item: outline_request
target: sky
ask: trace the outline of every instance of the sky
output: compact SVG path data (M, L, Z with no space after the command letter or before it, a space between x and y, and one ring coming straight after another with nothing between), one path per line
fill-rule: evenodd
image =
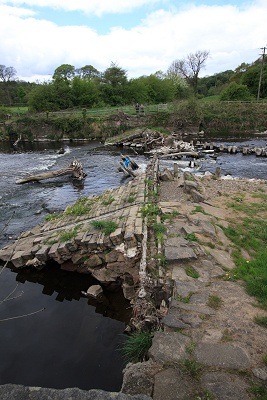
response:
M210 76L230 69L234 70L243 62L250 63L256 60L263 52L262 48L267 46L267 0L94 0L0 0L0 65L15 68L18 79L33 82L44 82L50 80L56 68L63 64L69 64L78 69L89 64L102 73L114 63L126 71L129 79L152 74L159 71L166 72L173 61L184 58L197 51L209 51L209 56L200 76Z

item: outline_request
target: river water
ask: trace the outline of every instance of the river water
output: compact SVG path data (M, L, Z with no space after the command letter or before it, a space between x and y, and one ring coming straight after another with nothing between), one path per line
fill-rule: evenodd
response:
M123 333L131 311L129 303L119 290L113 293L104 290L103 303L96 303L81 296L81 291L86 291L89 286L96 283L93 279L87 276L60 270L51 264L41 271L28 270L14 271L6 267L0 275L0 329L1 333L0 350L0 384L9 383L58 388L77 387L84 389L97 388L110 391L117 391L121 388L123 363L118 347L123 340ZM66 206L74 202L81 196L98 195L108 188L115 188L128 182L117 169L122 149L91 142L92 143L72 143L64 144L65 153L61 155L57 152L62 145L58 143L44 143L20 144L16 152L9 143L0 143L0 248L9 243L21 233L39 224L47 213L64 210ZM214 172L217 166L221 167L222 174L230 174L234 177L266 178L267 158L258 158L254 156L219 154L216 160L208 155L199 161L192 171L202 173L207 170ZM74 184L70 178L64 177L16 186L16 181L24 176L62 168L72 161L74 157L80 161L87 175L83 183ZM267 137L254 135L251 139L234 137L226 139L218 137L212 141L227 144L265 146ZM149 161L149 156L126 151L144 170ZM167 167L172 168L173 161L165 160L161 162L161 169ZM12 291L11 300L1 303ZM26 317L10 319L28 314Z

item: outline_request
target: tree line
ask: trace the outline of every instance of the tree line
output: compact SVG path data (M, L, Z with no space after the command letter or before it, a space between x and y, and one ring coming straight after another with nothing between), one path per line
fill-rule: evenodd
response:
M217 96L219 100L252 100L257 98L259 87L259 76L262 71L262 81L260 89L260 98L267 98L267 82L266 59L263 64L260 58L250 64L243 63L233 71L229 70L201 78L199 76L201 70L205 68L205 64L209 56L209 52L205 50L189 54L185 58L174 60L169 67L166 72L159 71L151 75L128 79L126 71L114 62L103 72L99 71L91 65L78 68L69 64L60 65L54 72L51 80L43 83L32 83L21 81L16 78L17 73L14 67L8 67L0 64L0 105L8 107L18 104L26 106L33 112L50 111L57 111L74 107L93 108L112 106L122 106L136 103L151 104L165 103L180 99L184 99L193 96L199 98Z

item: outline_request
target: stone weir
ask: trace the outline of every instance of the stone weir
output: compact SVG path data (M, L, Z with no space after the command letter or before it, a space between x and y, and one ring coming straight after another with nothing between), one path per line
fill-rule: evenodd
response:
M143 222L141 211L145 201L145 173L139 173L137 177L131 181L125 186L105 191L102 195L85 198L80 198L77 202L70 206L61 214L52 214L47 216L47 221L29 231L22 233L15 243L0 249L0 260L12 263L15 268L32 267L41 270L47 263L54 262L58 263L63 270L74 271L81 273L89 273L101 283L106 285L116 281L122 285L126 299L132 299L135 294L134 286L139 280L139 270L143 237Z

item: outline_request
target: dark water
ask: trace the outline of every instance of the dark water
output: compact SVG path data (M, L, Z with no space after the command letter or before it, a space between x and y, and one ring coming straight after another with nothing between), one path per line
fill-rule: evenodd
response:
M117 391L121 388L123 363L118 347L123 337L123 332L130 313L129 302L125 301L120 290L116 293L105 290L102 303L95 303L81 296L81 292L96 282L88 276L59 270L54 266L49 266L41 271L23 270L18 273L7 268L0 274L0 384L11 383L58 388L71 387L79 387L83 389L98 388L111 391ZM68 205L74 202L81 196L97 195L107 188L115 188L128 182L121 174L116 171L122 149L102 145L98 143L64 144L65 152L62 156L56 153L62 144L41 143L21 145L15 152L9 144L0 144L0 248L12 241L21 233L40 223L45 215L54 211L61 211ZM267 158L258 158L254 156L219 154L216 160L208 156L200 160L193 172L215 171L217 166L221 167L222 174L230 174L237 177L266 178ZM23 176L61 168L72 161L74 157L81 161L87 176L83 184L76 185L67 177L20 185L14 183ZM255 136L251 139L230 138L227 142L225 138L216 138L219 143L262 146L266 145L266 137ZM133 157L143 170L149 161L147 156L133 154L128 148L126 153ZM173 166L173 161L165 160L161 162L161 168ZM12 291L14 299L1 303ZM30 314L26 317L6 320L4 319Z

